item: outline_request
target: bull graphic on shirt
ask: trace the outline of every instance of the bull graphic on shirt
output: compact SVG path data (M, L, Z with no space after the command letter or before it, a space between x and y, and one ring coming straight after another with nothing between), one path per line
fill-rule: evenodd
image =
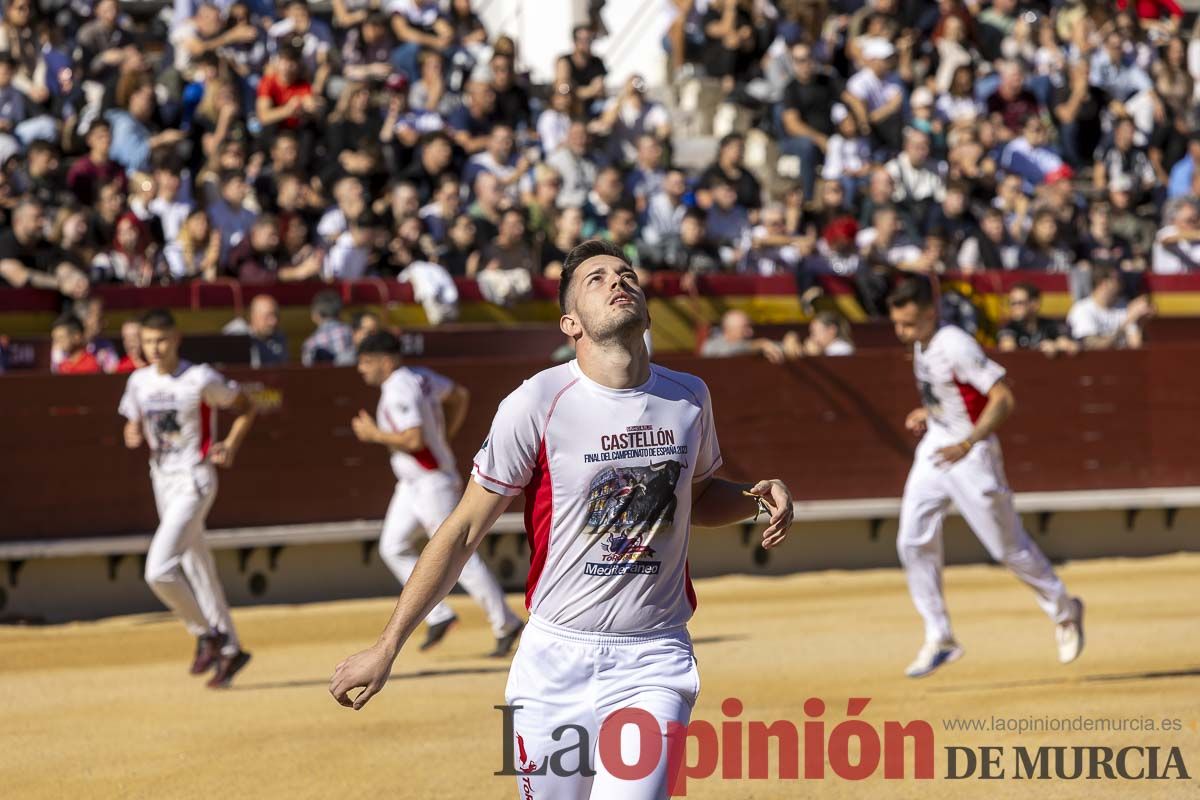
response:
M629 548L644 548L643 540L647 539L663 526L673 524L677 506L676 487L685 465L675 459L640 467L609 467L598 474L591 482L588 495L587 533L597 535L609 534L603 547L614 555L635 552Z
M158 453L162 454L176 451L181 448L182 427L178 419L176 408L157 411L153 411L148 414L149 427Z

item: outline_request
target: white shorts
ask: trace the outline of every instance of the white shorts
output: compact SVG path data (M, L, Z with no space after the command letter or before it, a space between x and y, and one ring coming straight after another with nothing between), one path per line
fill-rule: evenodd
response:
M513 662L506 690L507 705L513 706L515 766L518 772L518 796L549 800L650 800L669 796L667 729L672 722L686 728L701 685L690 636L685 627L638 634L612 634L581 632L548 623L535 616L530 618ZM623 709L637 709L652 716L657 733L652 741L641 741L640 731L651 728L645 714L626 712L616 720L633 720L637 716L647 724L643 729L632 723L619 727L610 720L607 731L616 738L603 745L605 720ZM637 777L617 777L619 759ZM580 751L585 752L591 773L580 769Z

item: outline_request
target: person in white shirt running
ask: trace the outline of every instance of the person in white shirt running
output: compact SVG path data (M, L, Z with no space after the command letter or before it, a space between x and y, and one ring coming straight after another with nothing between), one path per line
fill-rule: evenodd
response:
M383 633L374 645L338 664L329 691L344 706L360 709L384 687L398 652L420 622L452 586L460 570L514 496L523 493L532 561L525 599L531 615L510 671L505 700L513 710L519 793L542 798L663 798L668 792L668 760L661 740L639 744L659 750L650 773L635 781L617 778L596 755L597 733L603 721L616 711L633 708L653 715L661 730L688 722L700 685L686 625L697 605L686 565L691 525L724 526L749 517L758 503L771 515L761 543L767 549L783 543L792 521L792 495L779 479L745 485L713 477L722 464L708 388L699 378L650 364L643 337L649 321L645 295L627 258L612 243L590 240L574 248L565 259L559 290L562 331L576 343L577 359L534 375L502 402L473 466L472 479L457 507L425 549ZM580 743L579 758L546 770L563 732ZM635 763L628 753L637 738L621 744L626 763Z
M914 370L923 405L909 414L904 425L921 437L902 497L897 546L913 601L925 624L925 642L905 673L910 677L923 677L964 655L952 632L942 588L942 523L948 507L952 502L992 557L1034 590L1039 605L1055 624L1059 660L1065 664L1077 659L1083 647L1083 602L1069 595L1048 560L1024 530L1005 476L1000 445L995 432L1015 408L1015 397L1004 379L1005 369L989 359L974 339L960 328L940 324L929 280L919 277L903 280L888 298L891 319L900 342L913 347Z
M130 450L146 444L150 451L150 474L160 521L147 554L144 577L152 590L198 640L190 673L197 676L216 668L207 685L211 688L225 688L250 659L250 654L242 650L210 549L204 540L205 520L217 494L216 466L230 468L256 414L254 404L244 391L208 365L194 364L179 357L180 336L170 312L156 309L145 314L140 327L140 347L148 364L131 373L118 410L125 419L124 442ZM224 441L216 438L217 409L228 409L237 415Z
M400 339L386 330L369 334L358 346L358 371L368 385L380 387L381 394L375 417L362 410L352 421L352 428L358 440L388 447L391 465L398 482L385 519L379 545L380 556L402 584L407 584L418 560L416 545L422 530L431 537L455 507L463 487L448 440L456 434L467 417L469 391L430 369L403 366ZM509 653L524 625L506 604L503 591L479 555L474 553L467 561L458 582L486 612L497 643L491 657L503 657ZM458 618L445 603L437 603L426 618L428 629L422 651L439 643Z

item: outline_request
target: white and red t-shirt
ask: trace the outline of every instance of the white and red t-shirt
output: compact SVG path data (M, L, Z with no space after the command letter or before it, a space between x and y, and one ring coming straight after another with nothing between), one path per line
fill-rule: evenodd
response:
M501 403L488 436L474 460L473 480L495 493L526 495L525 521L532 562L526 590L526 608L546 621L578 630L623 633L657 630L682 625L691 617L696 603L687 568L693 484L711 476L722 465L708 389L701 379L653 365L647 383L625 391L608 388L591 381L574 361L535 374Z
M127 419L140 422L151 453L151 463L162 471L182 471L190 469L206 461L210 447L216 435L217 409L232 406L239 393L238 385L224 377L210 366L181 360L173 374L162 374L155 365L144 366L131 373L117 411Z
M382 431L396 433L420 427L425 447L413 454L394 449L391 456L391 465L398 480L416 480L440 474L458 481L453 454L447 441L442 403L455 385L453 381L429 369L402 366L398 368L383 382L375 421Z
M935 333L926 349L918 342L914 347L914 370L922 401L928 413L926 438L935 443L953 444L967 439L987 402L987 393L1005 374L1005 368L988 358L976 340L960 328L946 324Z

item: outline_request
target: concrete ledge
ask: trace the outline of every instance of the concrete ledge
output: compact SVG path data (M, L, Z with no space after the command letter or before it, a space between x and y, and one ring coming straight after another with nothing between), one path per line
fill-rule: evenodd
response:
M1023 493L1016 496L1016 509L1022 513L1042 513L1180 508L1200 507L1200 487L1167 487L1161 488L1097 491L1042 492ZM322 544L371 540L379 536L382 520L355 520L345 522L304 524L211 530L206 534L209 544L214 550ZM151 533L114 537L0 542L0 560L11 561L50 558L142 554L148 550ZM802 523L853 520L894 519L899 516L900 498L865 498L827 501L801 501L794 504L796 521ZM523 514L507 513L501 516L490 534L524 533Z

